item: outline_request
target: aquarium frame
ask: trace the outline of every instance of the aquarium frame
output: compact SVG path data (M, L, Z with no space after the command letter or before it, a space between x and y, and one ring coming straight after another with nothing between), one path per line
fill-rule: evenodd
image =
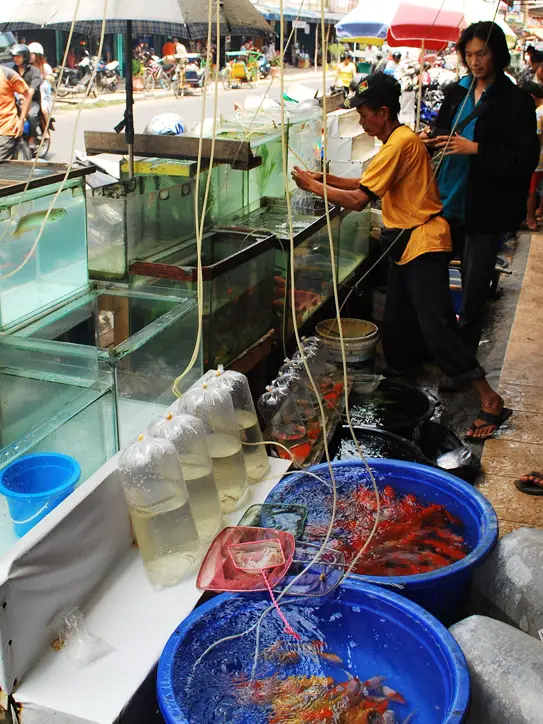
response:
M0 161L0 198L27 191L33 189L58 183L62 183L65 179L69 180L84 177L95 172L97 169L95 165L81 166L70 166L67 164L44 162L8 160L10 161ZM8 179L2 177L2 170L8 164L15 165L21 168L33 169L34 167L39 169L46 168L51 168L51 174L23 181L15 181ZM68 177L65 176L68 170Z

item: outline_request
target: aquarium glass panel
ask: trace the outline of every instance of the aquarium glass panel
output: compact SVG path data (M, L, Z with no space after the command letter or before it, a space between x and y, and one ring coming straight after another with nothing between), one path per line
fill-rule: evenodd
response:
M56 184L26 191L25 195L17 194L0 198L0 330L4 331L36 314L53 307L85 287L88 280L85 199L82 179L69 180L55 201L55 194L60 186ZM54 199L53 207L45 224L46 213ZM37 240L42 225L44 230Z

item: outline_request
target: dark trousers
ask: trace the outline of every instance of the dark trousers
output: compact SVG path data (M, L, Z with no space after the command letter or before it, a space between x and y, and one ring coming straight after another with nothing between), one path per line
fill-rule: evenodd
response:
M387 363L392 368L399 371L407 371L421 364L427 352L445 375L458 384L485 376L484 370L480 367L474 354L461 337L457 323L449 287L448 253L441 252L423 254L407 264L401 266L390 261L386 306L383 324L381 328L383 349Z
M462 284L462 307L459 323L461 334L475 355L476 353L486 321L489 289L493 279L502 233L468 233L465 226L452 223L451 228L455 256L459 256L462 262L461 270Z

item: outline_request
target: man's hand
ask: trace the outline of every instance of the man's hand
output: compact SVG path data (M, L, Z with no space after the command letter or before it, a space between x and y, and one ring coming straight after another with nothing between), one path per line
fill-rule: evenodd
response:
M303 170L298 167L295 167L292 173L292 177L297 186L301 189L305 191L313 191L312 186L315 176L313 172Z
M22 136L24 129L25 119L23 118L19 118L17 122L17 125L15 133L15 138L19 138Z
M477 155L478 151L478 143L475 142L458 135L451 136L453 137L443 136L438 136L436 140L436 148L444 150L444 156L459 155Z

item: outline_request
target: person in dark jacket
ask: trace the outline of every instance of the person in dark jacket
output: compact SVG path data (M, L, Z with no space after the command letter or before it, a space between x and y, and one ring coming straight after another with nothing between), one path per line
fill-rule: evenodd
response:
M444 155L437 175L445 215L451 227L455 252L462 258L463 305L460 317L460 329L472 352L476 352L484 326L488 291L494 271L500 242L505 232L517 232L524 219L531 177L538 164L540 147L537 132L534 102L528 93L513 84L503 73L511 61L505 36L500 27L491 22L478 22L467 28L458 42L457 49L470 73L449 90L436 120L436 134L445 134L432 139L426 130L421 136L427 146L440 150Z

